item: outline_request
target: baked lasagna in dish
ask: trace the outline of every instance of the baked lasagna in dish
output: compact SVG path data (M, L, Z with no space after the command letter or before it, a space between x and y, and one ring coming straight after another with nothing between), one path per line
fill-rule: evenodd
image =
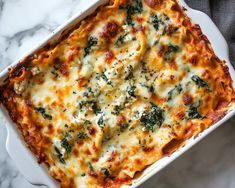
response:
M192 137L196 136L222 118L234 103L234 91L228 69L224 62L216 56L206 36L202 34L200 27L192 22L184 12L184 8L180 7L176 0L110 0L107 4L98 8L94 13L83 20L53 45L48 45L31 55L9 70L8 76L0 90L0 99L20 131L27 146L35 155L40 163L47 164L50 175L56 179L62 188L73 188L98 187L116 188L126 184L130 185L136 174L163 157L170 154L180 148Z

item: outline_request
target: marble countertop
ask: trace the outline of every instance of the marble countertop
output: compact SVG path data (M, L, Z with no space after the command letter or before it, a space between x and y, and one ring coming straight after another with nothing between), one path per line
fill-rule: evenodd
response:
M164 169L141 186L141 188L202 188L235 188L235 116L231 120L219 128L198 144L191 149L185 154ZM86 2L86 0L0 0L0 71L5 67L15 60L19 58L33 47L50 33L57 27L78 11L82 3ZM0 188L38 188L41 186L34 186L27 182L17 169L14 163L6 152L5 146L6 136L7 132L3 121L0 120Z

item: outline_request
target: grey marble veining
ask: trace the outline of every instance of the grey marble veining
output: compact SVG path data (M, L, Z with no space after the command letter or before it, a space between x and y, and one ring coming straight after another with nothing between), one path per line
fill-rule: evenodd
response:
M141 188L229 188L235 188L235 117L219 128L198 144L191 149L185 154L164 169L141 186ZM0 0L0 70L1 70L15 60L18 59L28 52L29 50L61 24L78 11L82 3L86 2L86 0ZM0 121L0 188L39 188L39 186L34 186L27 182L17 169L14 163L7 153L5 147L6 135L7 133L3 121Z

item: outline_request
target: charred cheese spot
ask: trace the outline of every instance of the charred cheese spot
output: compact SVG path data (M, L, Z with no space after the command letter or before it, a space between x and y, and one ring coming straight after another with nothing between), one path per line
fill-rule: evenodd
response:
M116 21L110 21L112 22L108 22L103 28L103 30L101 34L101 37L105 38L106 40L110 40L115 37L118 33L120 28L119 27L118 23L114 22Z
M153 9L157 9L163 4L164 0L145 0L145 2L149 7Z
M193 97L189 94L185 94L183 97L183 101L185 105L193 104L192 103L193 101Z
M106 52L105 57L105 62L107 62L109 64L114 60L115 56L115 54L110 50Z

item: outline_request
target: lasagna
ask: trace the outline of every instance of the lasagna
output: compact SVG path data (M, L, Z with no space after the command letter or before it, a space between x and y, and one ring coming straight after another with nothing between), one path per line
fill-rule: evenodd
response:
M206 36L202 34L200 27L192 22L186 15L176 0L110 0L107 4L99 7L94 13L83 20L55 43L42 48L26 58L10 69L4 84L0 88L0 100L17 126L27 146L37 158L39 163L46 164L50 175L57 180L62 188L75 188L95 187L116 188L125 185L130 185L136 174L163 157L170 154L180 148L191 138L196 136L222 118L234 103L234 91L228 69L224 62L216 56Z

